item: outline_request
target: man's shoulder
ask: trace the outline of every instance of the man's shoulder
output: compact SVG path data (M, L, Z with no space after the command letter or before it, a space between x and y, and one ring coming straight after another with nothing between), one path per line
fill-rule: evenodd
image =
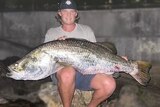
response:
M76 24L78 25L78 29L80 29L87 32L93 32L92 28L90 26L82 24Z
M79 27L84 28L91 28L87 25L81 24L77 24Z
M91 27L87 25L81 24L77 24L79 29L82 29L84 31L93 31Z

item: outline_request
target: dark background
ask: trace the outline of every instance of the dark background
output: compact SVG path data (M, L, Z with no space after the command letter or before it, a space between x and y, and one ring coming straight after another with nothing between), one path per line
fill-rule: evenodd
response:
M78 9L81 10L86 10L103 9L107 9L128 8L144 8L159 7L160 5L160 0L74 0L76 1L78 5ZM0 0L0 11L56 11L57 9L57 3L61 0Z

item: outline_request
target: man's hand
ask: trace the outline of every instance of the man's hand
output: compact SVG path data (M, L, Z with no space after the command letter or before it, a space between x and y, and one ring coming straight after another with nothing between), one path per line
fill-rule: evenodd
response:
M65 40L67 36L59 36L61 37L57 38L57 40Z
M120 56L127 61L128 61L128 60L127 56Z

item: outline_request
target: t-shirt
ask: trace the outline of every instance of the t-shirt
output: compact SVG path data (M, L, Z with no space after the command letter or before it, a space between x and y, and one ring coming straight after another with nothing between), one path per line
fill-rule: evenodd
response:
M72 32L67 32L62 29L62 26L61 26L54 28L50 28L47 32L45 36L45 38L44 42L47 42L58 39L59 37L66 36L66 38L74 38L85 39L92 42L96 42L96 39L93 31L90 27L86 25L78 24L76 22L76 26Z

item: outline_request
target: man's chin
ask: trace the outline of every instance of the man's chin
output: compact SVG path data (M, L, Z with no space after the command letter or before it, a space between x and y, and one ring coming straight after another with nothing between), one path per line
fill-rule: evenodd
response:
M72 25L76 23L74 22L69 22L64 24L68 25Z
M63 23L63 24L70 25L75 24L75 22L73 21L66 21L64 22Z

